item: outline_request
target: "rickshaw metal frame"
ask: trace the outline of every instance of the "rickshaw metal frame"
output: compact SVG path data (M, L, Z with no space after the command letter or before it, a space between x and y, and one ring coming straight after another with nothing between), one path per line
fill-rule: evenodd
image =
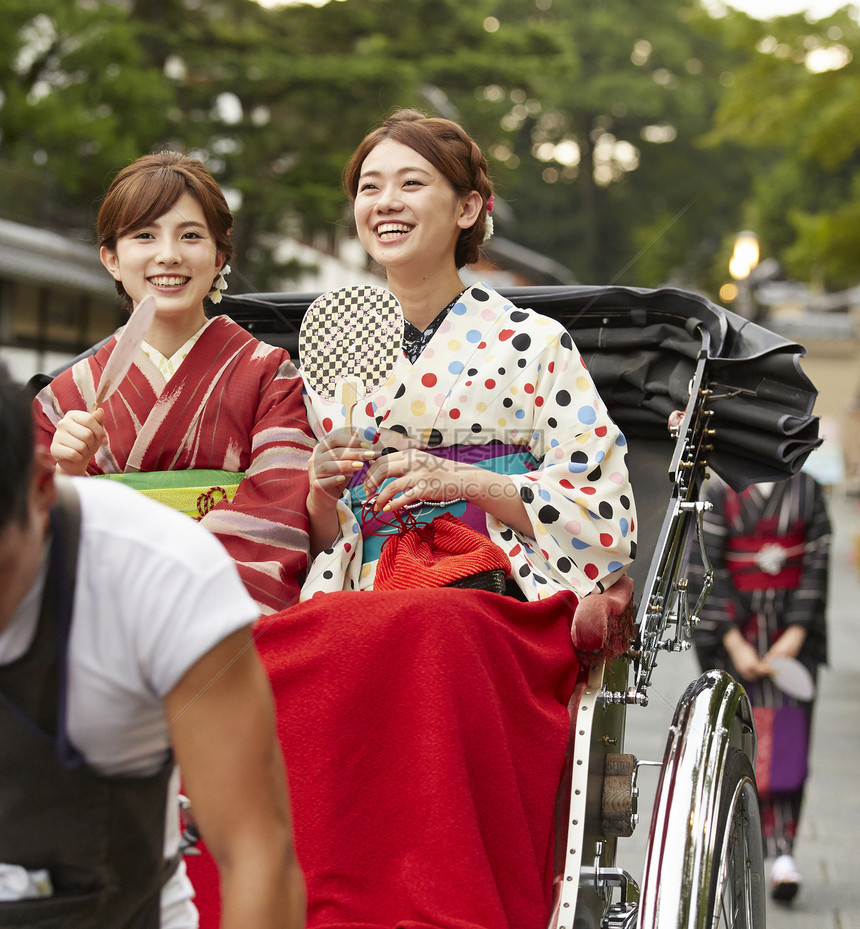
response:
M625 690L610 689L605 678L607 667L604 661L592 668L575 712L573 753L574 771L587 768L589 754L593 747L595 710L613 705L647 706L651 679L659 652L688 650L698 612L711 586L712 571L706 571L705 582L691 616L687 609L687 579L680 577L691 521L702 553L708 559L702 543L701 518L706 504L695 499L704 474L698 464L702 441L707 437L709 412L700 408L699 400L708 393L702 387L708 350L700 352L690 390L690 397L679 428L668 473L673 483L673 498L658 536L655 551L660 554L650 565L637 616L638 639L635 648L626 657L634 667L633 685ZM585 865L584 852L586 833L586 795L574 776L567 827L565 864L551 926L555 929L573 929L580 887L605 900L605 929L633 926L638 917L639 887L631 875L612 866L601 864L604 842L592 837L594 865ZM605 892L617 884L622 898L614 905ZM599 738L617 740L619 736L602 733ZM674 625L674 634L666 635Z

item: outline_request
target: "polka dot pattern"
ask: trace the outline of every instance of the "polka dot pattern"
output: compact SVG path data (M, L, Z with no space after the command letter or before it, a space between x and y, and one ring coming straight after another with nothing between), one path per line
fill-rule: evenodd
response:
M625 461L626 441L606 412L570 335L555 320L512 305L485 285L470 286L453 307L414 365L401 357L390 381L353 411L356 428L382 426L434 448L481 445L517 446L528 450L539 464L536 471L508 474L532 524L531 536L519 535L490 516L486 519L488 535L509 554L515 579L529 599L542 599L566 588L584 594L610 583L635 555L636 517ZM343 536L331 553L322 553L312 567L303 597L318 591L372 587L375 562L361 564L362 541L351 510L340 501ZM316 421L324 432L344 426L343 409L307 391Z

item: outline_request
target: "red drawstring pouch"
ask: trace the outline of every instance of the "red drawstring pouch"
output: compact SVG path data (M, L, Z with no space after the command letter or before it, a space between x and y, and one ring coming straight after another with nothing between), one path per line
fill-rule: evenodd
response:
M410 528L391 536L384 544L378 561L374 584L375 590L389 590L447 586L479 588L502 593L505 588L505 580L511 569L507 555L491 540L446 512L429 523Z

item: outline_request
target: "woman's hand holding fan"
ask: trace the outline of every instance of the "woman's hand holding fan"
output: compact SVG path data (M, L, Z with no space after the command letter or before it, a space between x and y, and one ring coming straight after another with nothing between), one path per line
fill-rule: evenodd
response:
M378 287L362 285L329 292L316 299L307 310L300 329L299 348L301 373L308 386L322 398L343 404L346 429L333 431L319 441L314 450L309 467L310 488L308 498L312 548L315 552L328 545L338 532L335 504L349 479L377 454L371 447L376 436L359 436L352 432L352 413L357 402L380 388L388 380L402 351L403 319L399 303L390 292Z

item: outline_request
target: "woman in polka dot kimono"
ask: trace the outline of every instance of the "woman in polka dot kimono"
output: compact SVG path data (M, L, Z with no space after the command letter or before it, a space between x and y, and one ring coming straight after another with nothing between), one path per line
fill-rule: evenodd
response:
M306 389L311 424L320 440L312 457L308 503L315 560L303 589L303 602L260 627L259 646L273 683L293 800L297 850L307 879L309 927L538 929L547 923L552 897L554 804L569 730L567 703L578 672L570 622L579 601L617 585L625 602L630 591L625 572L635 550L635 514L625 461L625 441L600 400L572 339L557 322L511 303L485 285L465 285L458 270L475 259L488 231L492 192L485 159L473 141L455 123L400 110L363 141L344 172L360 241L382 268L406 318L405 350L388 382L356 406L348 432L344 408ZM507 593L424 585L401 589L374 583L381 547L380 522L406 518L430 521L446 511L489 538L511 563Z
M363 539L355 504L376 493L376 511L401 509L417 501L461 500L448 510L482 529L511 559L514 581L526 600L539 600L568 589L581 596L614 584L632 557L634 511L625 463L626 443L602 403L569 334L555 320L513 305L484 284L465 287L458 270L476 259L487 229L492 192L485 161L476 145L455 123L399 112L364 140L347 167L344 181L353 203L359 239L371 257L387 271L388 286L404 308L406 352L386 385L360 403L351 416L358 436L344 434L345 408L306 387L310 420L318 436L325 436L313 457L308 503L313 546L319 553L302 594L373 586L379 538ZM369 459L373 464L355 481L354 470ZM438 508L427 508L425 519L438 514Z

